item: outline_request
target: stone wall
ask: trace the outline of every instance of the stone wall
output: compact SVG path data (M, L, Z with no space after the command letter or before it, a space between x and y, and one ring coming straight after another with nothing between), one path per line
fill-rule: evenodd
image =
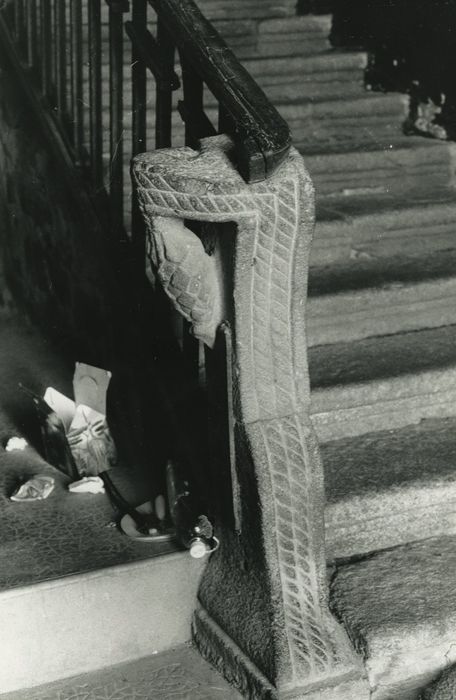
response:
M164 430L160 423L160 411L155 399L153 357L146 342L153 319L142 320L137 310L134 280L139 278L132 271L128 246L100 227L89 199L81 187L76 173L66 161L64 151L55 146L50 122L35 100L25 91L6 55L0 55L0 300L13 297L20 313L24 314L50 338L68 361L69 367L78 360L109 369L113 372L110 393L110 417L119 442L124 446L129 460L134 466L151 465L149 444L154 443L155 457L160 451L153 427L162 435Z

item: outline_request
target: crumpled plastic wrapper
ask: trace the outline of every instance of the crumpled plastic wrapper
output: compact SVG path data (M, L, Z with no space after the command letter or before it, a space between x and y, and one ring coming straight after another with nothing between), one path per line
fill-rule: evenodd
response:
M11 496L11 500L17 502L26 502L46 499L54 489L55 481L53 477L42 475L33 477L21 485Z

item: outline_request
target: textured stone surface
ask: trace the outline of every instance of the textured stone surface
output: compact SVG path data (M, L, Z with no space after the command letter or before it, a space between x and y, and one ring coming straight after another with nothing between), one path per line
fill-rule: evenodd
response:
M425 690L420 699L421 700L453 700L456 696L456 667L453 666L443 672L440 677L436 680Z
M311 258L312 266L319 266L342 262L350 262L376 259L387 269L396 262L390 258L425 255L437 251L455 249L456 211L454 205L454 190L445 187L436 189L427 187L405 193L397 192L392 188L389 192L375 192L370 196L345 196L323 199L317 209L317 222Z
M377 130L359 133L354 122L350 134L345 134L341 139L321 140L310 138L308 142L296 142L304 156L319 196L326 195L370 195L384 194L392 191L405 193L415 188L431 188L450 185L453 177L453 153L456 147L452 144L410 137L401 137L396 123L392 124L389 136Z
M441 537L411 544L373 555L367 559L340 567L333 578L331 594L332 609L345 624L352 639L364 655L374 700L417 700L420 693L438 672L456 661L456 590L454 583L456 572L456 539L452 537Z
M456 359L456 326L370 338L352 343L342 343L311 348L309 353L310 373L312 389L312 409L313 421L320 439L326 441L346 436L399 427L417 423L423 418L455 416L456 374L454 370Z
M350 673L355 678L362 674L340 628L336 626L325 605L322 513L321 470L315 439L307 416L309 397L302 311L305 294L307 262L313 219L312 189L298 153L293 149L284 165L267 181L247 187L229 161L230 142L224 138L206 139L199 153L188 149L163 150L136 157L132 167L140 205L153 242L155 217L177 217L202 221L238 223L234 264L234 308L226 311L235 331L234 364L237 427L235 433L236 466L240 489L242 540L223 521L220 527L221 546L209 562L200 589L201 604L244 654L223 654L225 672L246 692L253 683L261 686L262 673L280 694L296 697L320 683L337 684L339 677ZM226 646L215 632L207 633L208 625L196 629L195 638L204 655L215 663ZM257 690L252 697L264 697Z
M171 651L165 652L130 663L83 675L48 685L13 693L2 695L3 700L68 700L240 700L241 696L219 675L189 646L183 646Z
M441 254L419 258L407 258L402 260L397 256L386 269L383 260L366 256L349 264L315 269L311 274L308 320L308 345L316 345L361 339L369 336L390 335L397 332L444 326L456 323L456 279L454 275L456 256L451 250Z
M327 557L345 557L389 547L419 539L456 532L456 419L426 420L418 425L392 431L381 431L343 440L339 440L322 445L321 449L325 472L325 484L327 501L325 511Z

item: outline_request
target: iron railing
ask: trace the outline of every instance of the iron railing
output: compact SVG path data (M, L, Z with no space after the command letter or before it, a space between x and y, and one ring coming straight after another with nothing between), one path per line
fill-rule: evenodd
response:
M200 138L222 132L229 133L234 140L239 172L248 182L259 181L269 176L286 156L290 146L290 133L287 125L252 78L192 0L45 0L5 0L1 17L23 65L57 124L72 160L80 171L103 216L109 211L109 227L116 232L133 230L140 222L134 211L132 224L128 167L131 157L147 149L194 143ZM184 133L176 117L178 113L185 124Z
M226 132L233 138L237 167L247 182L259 182L270 176L285 158L291 145L289 127L209 22L204 17L193 0L15 0L0 1L0 38L15 55L15 64L54 121L69 161L77 168L106 230L121 244L130 261L129 292L141 359L158 357L160 369L157 383L163 406L182 449L187 474L192 474L193 483L202 482L201 466L207 459L208 393L205 389L205 356L202 346L189 332L188 325L170 328L168 303L157 287L155 293L144 283L145 236L138 208L131 198L129 164L132 157L149 149L183 145L196 146L200 138ZM212 352L210 376L215 377L218 398L228 391L225 374L229 348ZM163 492L164 473L157 475L156 495ZM152 318L158 319L152 342L148 329ZM228 415L221 419L228 426Z

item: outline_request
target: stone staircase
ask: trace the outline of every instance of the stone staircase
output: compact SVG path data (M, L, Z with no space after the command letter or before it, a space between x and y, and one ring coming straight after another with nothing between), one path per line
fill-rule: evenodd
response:
M455 145L404 135L402 128L408 109L408 96L370 92L364 84L365 53L332 49L328 43L331 16L289 16L260 20L253 43L229 36L234 20L218 27L289 124L297 147L302 153L316 188L316 226L311 262L307 319L313 419L320 441L326 481L326 542L328 563L332 563L331 606L364 658L374 700L415 700L431 678L456 659L456 598L453 584L456 535L456 274L456 193L454 187ZM284 15L291 10L282 3Z
M406 95L373 93L364 86L365 53L332 49L328 41L331 16L295 16L295 0L199 0L199 4L292 127L295 145L301 150L316 187L317 219L311 264L307 318L313 418L320 442L326 481L326 539L333 611L346 627L357 649L363 655L374 700L417 700L421 689L456 657L456 391L456 202L454 186L455 145L403 135L402 126L409 108ZM114 592L104 591L102 601L135 600L136 609L118 624L129 629L104 654L102 621L110 615L108 603L93 613L97 623L87 671L161 652L167 653L163 668L179 661L165 650L188 641L189 635L181 627L161 641L151 635L143 645L134 636L161 610L160 591L171 591L165 627L178 607L181 620L189 620L199 573L184 553L140 563L151 589L139 598L121 581ZM18 668L14 682L4 692L79 673L85 668L77 661L69 666L43 664L43 655L25 645L13 648L7 659L32 659L32 672L24 675ZM87 699L149 697L159 700L174 697L169 689L148 695L130 687L120 689L102 673L102 683L97 676L83 680ZM78 585L70 613L53 608L49 635L64 614L67 627L75 624L77 596L89 596L93 573L73 574L58 586ZM11 697L53 700L74 698L82 682L77 680ZM180 693L181 698L238 697L213 678ZM30 599L29 609L46 601L46 582L20 588ZM53 643L68 658L77 658L77 650L61 634ZM183 142L183 130L176 115L176 146ZM136 565L123 563L122 573L128 579ZM184 571L187 578L184 594L176 583ZM125 120L125 141L128 150L130 124ZM207 95L207 112L213 114L213 100ZM11 616L11 640L18 621ZM6 593L10 602L18 594L12 590ZM137 623L148 607L148 620ZM88 626L81 625L80 644ZM122 672L119 666L108 678Z

